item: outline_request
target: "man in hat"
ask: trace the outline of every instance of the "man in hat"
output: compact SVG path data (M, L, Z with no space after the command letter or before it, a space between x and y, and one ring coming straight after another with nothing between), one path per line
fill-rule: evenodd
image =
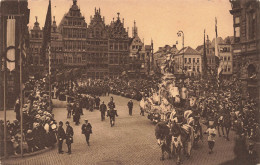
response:
M61 121L60 120L59 125L57 133L58 145L58 152L59 154L63 154L64 151L62 151L62 147L63 141L64 140L66 136L65 132L63 128L63 122Z
M68 148L68 152L66 153L71 154L71 145L73 142L73 136L74 134L73 129L70 125L68 120L66 123L67 128L66 129L66 143Z
M107 111L107 107L104 103L104 100L100 106L101 116L101 121L105 120L105 112Z
M90 123L88 123L88 120L85 120L85 123L83 124L81 130L82 128L82 134L84 134L86 138L86 141L89 147L90 143L89 145L90 134L92 134L92 127Z
M127 105L129 110L129 115L132 116L133 103L131 98Z

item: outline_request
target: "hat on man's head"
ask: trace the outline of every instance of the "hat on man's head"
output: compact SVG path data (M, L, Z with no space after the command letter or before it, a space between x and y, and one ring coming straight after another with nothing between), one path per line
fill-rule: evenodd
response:
M66 121L66 124L69 124L69 121Z
M64 123L62 122L61 120L59 123L60 125Z
M89 120L85 119L86 122L89 122L87 121Z

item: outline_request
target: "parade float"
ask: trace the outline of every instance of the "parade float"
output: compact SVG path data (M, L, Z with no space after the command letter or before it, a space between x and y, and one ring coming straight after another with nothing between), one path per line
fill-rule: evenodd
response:
M143 97L143 98L140 102L140 108L144 109L148 115L148 119L150 119L153 123L157 123L160 121L166 121L170 119L171 114L177 114L176 109L180 109L181 105L186 102L187 96L188 96L188 92L186 88L184 87L183 86L180 90L176 85L176 78L173 74L169 73L164 73L164 74L161 79L161 83L157 85L159 87L157 91L153 91L152 95L149 97Z

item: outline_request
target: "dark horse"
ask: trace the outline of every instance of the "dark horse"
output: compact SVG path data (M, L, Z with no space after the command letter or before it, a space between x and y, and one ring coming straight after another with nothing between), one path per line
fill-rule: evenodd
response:
M171 132L173 140L172 139L173 147L173 154L176 154L177 158L177 164L180 164L181 162L181 149L183 148L184 153L185 153L188 158L190 157L191 147L192 146L191 142L191 138L193 138L192 132L192 128L188 125L187 124L183 125L180 123L178 123L174 121L171 124Z
M162 153L162 155L160 159L162 160L166 159L164 157L164 153L167 152L170 160L171 156L171 143L172 137L170 133L170 129L167 124L168 123L164 121L160 121L162 122L157 123L155 129L155 135L159 146L160 146Z

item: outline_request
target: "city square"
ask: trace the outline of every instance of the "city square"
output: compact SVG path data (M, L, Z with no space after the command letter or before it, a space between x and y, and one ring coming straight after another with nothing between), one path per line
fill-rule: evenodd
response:
M259 0L230 0L226 2L209 0L185 2L190 8L183 7L184 2L178 1L151 2L141 14L136 12L147 2L143 0L135 8L136 2L124 1L117 2L113 5L111 1L91 2L80 0L39 1L27 0L1 0L0 42L1 52L0 153L0 163L5 165L42 164L173 164L231 165L259 164L260 145L259 112L259 91L260 5ZM161 26L146 23L152 20L160 22ZM154 18L146 17L154 12ZM94 6L89 18L89 9ZM197 13L190 18L190 13ZM204 9L198 12L198 7Z

